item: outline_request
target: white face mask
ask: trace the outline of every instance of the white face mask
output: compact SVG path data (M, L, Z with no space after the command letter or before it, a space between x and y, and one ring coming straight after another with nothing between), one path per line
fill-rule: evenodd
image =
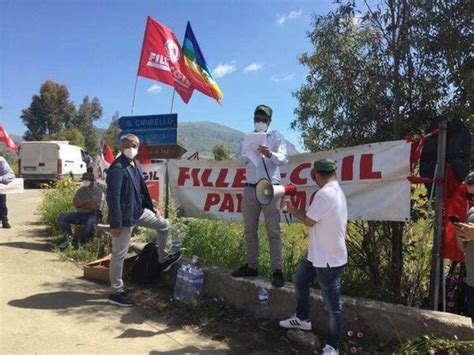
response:
M133 159L138 153L138 149L136 148L128 148L123 151L124 155L129 159Z
M254 124L256 133L257 132L266 132L268 128L268 124L267 123L259 122L255 122Z
M89 187L91 184L91 182L89 181L82 181L81 186L82 187Z

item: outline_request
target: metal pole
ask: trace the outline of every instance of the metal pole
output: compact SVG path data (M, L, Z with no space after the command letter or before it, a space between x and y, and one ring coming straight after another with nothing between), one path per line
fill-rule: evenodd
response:
M170 113L173 113L174 100L175 96L176 89L174 89L173 92L171 104Z
M168 165L168 161L166 161L165 180L165 218L169 218L169 178Z
M131 116L133 116L134 107L135 101L136 92L137 88L138 76L137 74L134 88L133 98L132 101L131 112Z
M444 275L444 271L442 274L443 261L440 257L440 253L443 236L443 220L444 198L444 184L446 157L446 133L447 123L445 119L441 119L439 124L440 132L438 137L437 160L437 166L438 166L435 183L435 216L434 235L432 253L432 259L430 279L430 308L434 310L439 310L440 281L441 275Z

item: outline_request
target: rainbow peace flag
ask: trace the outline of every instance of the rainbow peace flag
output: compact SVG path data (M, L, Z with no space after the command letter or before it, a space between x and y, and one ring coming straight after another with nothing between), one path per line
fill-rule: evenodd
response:
M183 47L185 63L188 69L188 77L191 81L195 89L208 96L212 97L218 101L223 98L223 94L217 83L213 78L198 44L191 27L190 22L187 23L187 24Z

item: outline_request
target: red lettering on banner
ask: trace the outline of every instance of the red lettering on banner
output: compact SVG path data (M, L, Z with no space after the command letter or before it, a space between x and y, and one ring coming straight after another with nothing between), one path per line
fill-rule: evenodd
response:
M353 180L353 171L354 155L352 155L343 158L342 162L341 177L341 181Z
M311 167L311 163L303 163L294 168L290 176L290 180L293 184L298 185L303 185L307 184L307 179L300 176L300 174L302 170L307 169Z
M220 170L220 171L216 181L216 187L224 188L229 186L229 183L224 180L226 179L229 169L225 168L224 168Z
M246 173L245 169L241 168L237 168L239 169L236 169L236 173L232 185L233 188L241 188L245 186L246 177Z
M186 180L190 178L189 170L191 170L187 167L180 167L179 170L179 174L177 182L178 187L179 186L184 186Z
M293 205L296 209L306 208L306 192L304 191L297 191L296 195L290 198Z
M234 212L234 205L233 196L229 193L225 193L223 197L223 200L221 205L219 209L219 212Z
M204 211L208 212L209 211L210 211L211 206L217 205L220 201L220 197L219 194L215 193L209 193L211 194L207 194L207 196L204 207Z
M243 195L241 194L236 194L237 200L237 211L235 212L241 212L242 210L242 203Z
M194 168L193 170L192 168L191 174L193 181L193 187L197 187L200 186L199 181L198 175L200 171L200 169L198 168Z
M204 169L201 179L202 181L202 186L207 187L213 187L212 181L211 183L209 180L209 178L212 172L212 169Z
M370 179L380 179L383 177L382 176L381 172L374 172L373 169L373 155L375 154L363 154L361 155L360 168L360 178L361 180Z

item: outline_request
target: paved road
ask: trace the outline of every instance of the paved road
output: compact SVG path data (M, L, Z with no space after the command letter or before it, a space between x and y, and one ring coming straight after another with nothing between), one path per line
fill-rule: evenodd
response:
M171 329L164 323L145 320L138 308L122 308L105 303L106 290L105 286L81 279L82 271L72 263L62 261L54 254L49 251L44 242L48 237L35 214L36 207L41 197L41 190L28 190L22 194L7 196L10 219L12 230L0 229L0 354L19 354L35 353L39 354L96 353L122 354L197 353L224 353L227 349L225 344L213 341L191 330Z

